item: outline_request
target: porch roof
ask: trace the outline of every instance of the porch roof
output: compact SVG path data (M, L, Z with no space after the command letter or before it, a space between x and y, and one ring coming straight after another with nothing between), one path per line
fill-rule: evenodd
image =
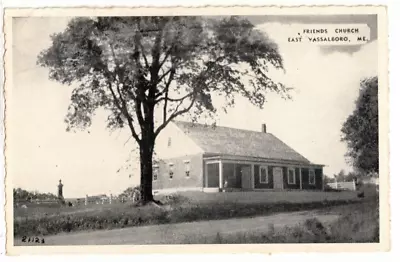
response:
M264 163L279 164L284 165L304 166L323 167L326 165L312 163L310 162L307 163L296 161L285 160L279 159L261 158L257 157L242 156L232 155L214 155L206 154L204 158L205 161L225 161L241 163L259 163L257 164Z

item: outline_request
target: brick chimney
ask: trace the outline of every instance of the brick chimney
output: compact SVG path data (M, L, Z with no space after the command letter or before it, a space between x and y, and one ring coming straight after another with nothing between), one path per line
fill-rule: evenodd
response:
M266 129L266 125L264 122L261 127L261 132L266 133L267 133Z

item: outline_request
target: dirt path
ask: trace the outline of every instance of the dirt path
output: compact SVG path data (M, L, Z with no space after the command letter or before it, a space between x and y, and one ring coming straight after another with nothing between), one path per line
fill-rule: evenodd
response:
M293 213L283 213L274 215L249 218L232 219L205 221L201 221L185 223L143 226L120 229L62 234L45 237L46 245L107 245L140 244L176 244L184 242L185 239L195 236L204 238L215 237L216 233L225 234L260 232L262 231L267 232L271 223L276 228L287 226L293 226L304 221L309 218L316 217L323 223L327 223L332 222L338 219L338 215L323 215L312 212L295 212ZM26 244L15 238L14 244L19 245Z

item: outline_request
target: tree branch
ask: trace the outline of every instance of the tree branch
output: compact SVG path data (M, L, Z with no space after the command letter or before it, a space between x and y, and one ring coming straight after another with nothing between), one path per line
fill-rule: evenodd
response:
M164 100L163 115L163 122L166 122L167 114L168 97L169 90L169 86L166 86L166 88ZM157 102L156 103L157 105Z
M155 132L155 136L156 138L161 131L163 129L175 118L180 115L186 113L192 108L194 104L196 99L195 94L193 91L191 94L193 97L190 103L186 108L179 110L179 108L182 104L184 101L185 100L181 100L179 104L176 107L174 111L169 117L169 118L164 121L163 122L156 130Z
M165 72L159 79L158 83L157 84L162 81L164 81L165 86L163 90L155 94L155 98L157 98L161 96L166 92L169 91L170 84L172 83L176 74L176 68L180 65L175 62L177 61L173 61L173 62L170 69ZM168 79L169 80L165 82L164 79L166 78L164 77L170 74ZM160 101L155 101L155 104L158 104L156 103Z
M172 45L167 51L165 54L165 55L159 66L161 68L164 64L170 55L174 46Z
M141 29L139 20L137 20L137 25L138 29L137 32L140 36L140 39L134 44L139 44L141 51L142 56L145 62L146 68L149 68L150 66L148 62L147 58L145 54L143 45L141 41L143 39L143 35L141 33Z
M107 77L108 81L108 88L112 94L113 97L117 107L124 115L126 118L132 135L139 144L141 141L133 125L133 120L128 111L126 102L123 97L122 93L119 87L119 83L118 79L116 79L115 75L110 72L107 67L104 67L104 70L106 70L107 74L112 76L116 82L118 95L119 95L119 100L118 98L112 87L111 81L110 81L109 77ZM111 43L109 43L110 48L116 65L117 72L116 73L118 77L119 75L119 70L120 68L116 61L116 58L114 49ZM135 99L135 106L137 103L138 99ZM119 102L119 101L121 101L121 106Z
M172 68L172 65L171 68L167 70L164 74L160 76L157 83L159 83L171 72Z
M144 50L144 48L141 42L140 41L140 45L142 57L143 57L145 62L146 68L149 68L150 65L149 64L146 56Z
M134 128L133 124L132 123L132 119L128 112L126 108L126 106L121 106L118 98L112 87L112 85L110 81L109 81L107 86L111 93L114 99L114 101L117 107L125 116L127 118L128 124L129 127L132 135L138 143L140 143L140 139ZM117 88L120 96L122 95L120 92L118 86ZM124 104L125 101L121 99L123 101L120 101Z
M195 93L193 92L189 93L188 94L183 96L179 98L171 98L167 96L164 97L156 100L156 103L160 102L164 100L172 102L179 102L193 95Z
M169 88L172 81L174 77L175 72L175 68L172 68L168 71L170 71L170 75L168 80L169 81L165 82L165 86L164 90L160 93L165 92L165 94L164 98L160 100L158 99L155 101L155 105L156 104L160 101L164 100L163 115L163 122L165 122L167 117L167 109L169 98L168 99L169 92ZM156 94L156 98L158 95L159 94Z
M155 136L156 138L163 128L170 123L173 119L180 115L188 112L193 106L195 102L196 98L196 87L195 87L193 92L189 93L189 94L177 99L168 98L167 96L162 99L163 100L165 99L166 103L168 101L180 101L180 102L177 106L174 111L169 117L170 118L166 119L166 109L164 104L164 119L163 124L160 125L155 132ZM198 82L201 83L200 79L204 78L208 72L213 66L213 65L219 61L221 61L221 57L218 57L214 62L208 65L206 70L202 72L203 77L198 79ZM186 108L179 110L179 108L187 97L188 99L188 97L192 96L192 99L190 103Z

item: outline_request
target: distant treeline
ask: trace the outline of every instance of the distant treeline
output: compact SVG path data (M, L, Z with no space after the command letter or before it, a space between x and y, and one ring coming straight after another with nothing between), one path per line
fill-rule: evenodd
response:
M42 193L35 191L29 191L19 188L13 189L13 194L14 202L26 201L41 200L57 200L58 198L57 196L51 193Z

